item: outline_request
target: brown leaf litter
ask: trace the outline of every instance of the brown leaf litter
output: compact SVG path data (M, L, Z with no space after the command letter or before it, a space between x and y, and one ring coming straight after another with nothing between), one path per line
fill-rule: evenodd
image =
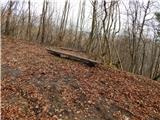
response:
M18 119L29 120L160 120L160 83L141 76L137 76L126 72L122 72L111 68L106 68L100 65L96 67L89 67L77 62L56 57L49 54L44 47L26 41L9 39L2 39L2 76L1 83L2 87L1 92L2 103L1 107L2 113L2 120L13 120Z

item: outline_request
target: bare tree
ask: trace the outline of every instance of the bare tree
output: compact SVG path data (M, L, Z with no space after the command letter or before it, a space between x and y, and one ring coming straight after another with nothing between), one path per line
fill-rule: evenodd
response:
M58 38L56 42L60 42L58 43L61 44L65 35L67 25L69 13L70 7L70 2L67 0L65 2L65 3L62 15L60 25L58 36L57 35Z
M138 41L138 46L137 47L139 47L139 43L142 39L143 44L143 49L142 58L141 65L139 69L140 69L139 72L139 74L143 74L143 69L145 57L145 48L146 44L143 38L142 38L143 34L144 26L146 22L146 19L150 5L150 0L148 0L146 8L145 6L144 9L145 7L144 14L141 27L140 26L140 31ZM137 48L137 49L138 49L139 48Z
M75 30L75 34L74 43L76 44L73 44L77 47L78 46L77 39L79 26L80 17L81 11L81 0L80 0L79 5L78 13L77 17L77 21Z
M91 47L93 43L94 33L95 35L95 30L97 15L97 2L98 4L97 0L93 0L95 1L91 1L92 7L92 20L91 31L89 35L89 40L87 44L86 49L88 52L92 52L90 51L91 49Z
M6 24L5 25L5 35L10 35L10 21L12 13L12 9L15 3L16 2L14 2L11 0L10 0L9 5L7 12Z
M28 2L28 23L27 30L26 34L29 40L31 40L31 4L30 0Z

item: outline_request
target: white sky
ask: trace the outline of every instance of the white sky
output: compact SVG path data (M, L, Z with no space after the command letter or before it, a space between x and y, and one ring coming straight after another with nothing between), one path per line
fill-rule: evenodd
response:
M69 20L70 18L75 25L76 21L76 20L78 12L79 2L82 1L83 3L83 0L69 0L70 2L71 8L70 12L70 16ZM86 0L86 15L85 26L86 30L88 26L89 26L91 25L87 25L91 23L91 6L90 1L92 0ZM34 2L31 4L35 7L31 8L32 10L36 10L38 14L40 14L42 10L43 0L31 0L31 2ZM65 0L48 0L53 3L54 7L56 7L57 11L60 12L61 10L61 13L64 6ZM123 13L124 15L125 8L123 4L122 3L120 7L121 11L121 13ZM128 4L129 0L121 0L121 3L123 2L126 6L127 8L128 6ZM1 0L2 5L3 4L7 2L9 0ZM138 0L141 2L147 3L148 0ZM121 15L122 19L122 23L126 17L123 15ZM153 14L156 10L157 9L152 9ZM158 1L160 4L160 0L150 0L153 1ZM22 0L16 0L19 1L24 1ZM103 0L99 0L97 1L101 1ZM26 0L25 0L26 2L28 1ZM158 7L158 2L157 5ZM109 1L111 0L107 0ZM34 3L34 6L33 4Z

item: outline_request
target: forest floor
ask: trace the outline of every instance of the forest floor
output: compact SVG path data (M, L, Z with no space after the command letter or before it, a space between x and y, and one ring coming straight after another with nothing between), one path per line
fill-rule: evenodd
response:
M2 55L1 68L2 72L1 83L1 96L2 104L1 102L2 120L65 120L160 120L160 83L141 76L137 76L127 72L124 72L100 65L93 67L89 67L81 63L56 57L48 53L45 48L39 45L25 41L2 38Z

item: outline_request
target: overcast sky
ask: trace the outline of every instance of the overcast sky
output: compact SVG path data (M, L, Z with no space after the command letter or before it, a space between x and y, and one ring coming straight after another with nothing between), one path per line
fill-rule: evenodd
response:
M70 18L68 19L73 20L71 21L75 23L74 24L76 23L77 13L78 15L78 10L79 2L84 0L69 0L70 2L71 7L70 12ZM87 24L91 24L91 5L90 1L92 0L86 0L86 10L85 14L86 12L85 27L86 29L90 29L86 27L91 26ZM31 0L32 4L35 7L30 8L35 11L36 11L37 14L41 14L43 2L43 0ZM53 7L56 7L57 12L62 12L64 6L65 0L49 0L51 3L52 1ZM124 16L125 12L124 13L125 9L124 4L126 7L130 7L128 5L129 0L119 0L121 1L120 8L122 14L121 16L121 20L122 22L125 21L126 17ZM8 1L6 0L1 0L2 4L4 4ZM148 0L139 0L140 2L144 2L146 4ZM151 11L154 13L157 10L154 8L153 7ZM17 0L22 2L24 0ZM150 0L153 1L157 1L155 0ZM97 1L101 1L103 0L99 0ZM160 0L156 0L159 1L160 4ZM28 1L26 0L25 0L26 2ZM109 1L111 0L106 0ZM157 5L158 7L158 2Z

